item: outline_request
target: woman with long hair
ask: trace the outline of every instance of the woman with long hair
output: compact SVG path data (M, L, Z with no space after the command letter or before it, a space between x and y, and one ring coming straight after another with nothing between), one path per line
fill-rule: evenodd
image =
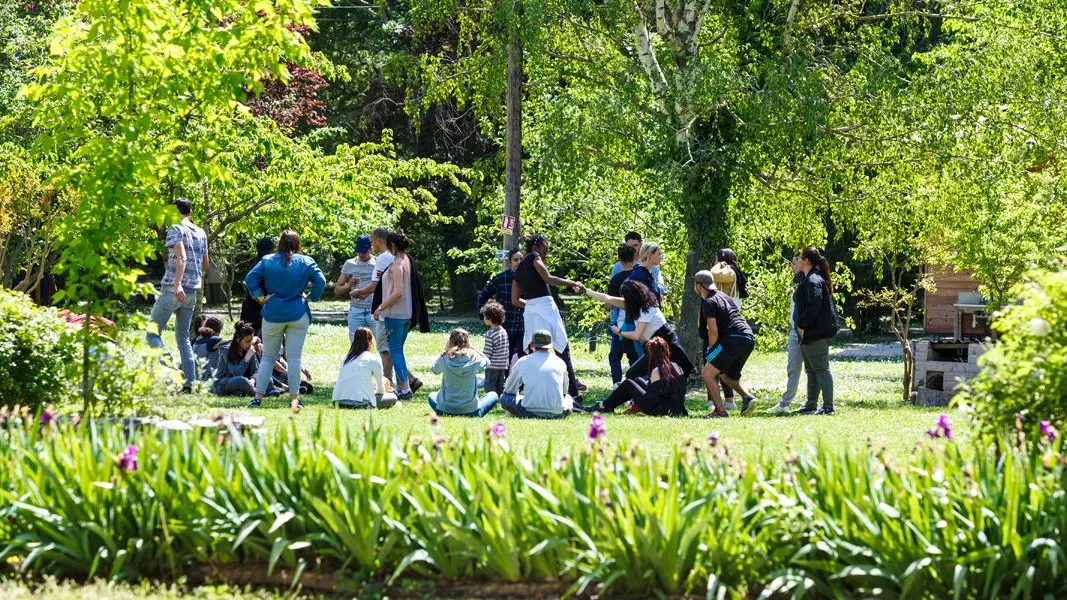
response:
M797 413L829 415L834 413L833 379L829 366L829 340L837 334L838 320L834 303L829 261L815 248L809 247L801 251L796 263L802 275L793 296L795 305L794 322L807 380L807 396L805 404ZM822 408L816 409L820 392L822 396Z
M284 230L280 237L277 252L261 259L246 277L245 283L252 296L263 305L263 353L256 379L256 394L249 407L258 407L271 382L272 371L280 355L283 337L288 361L288 383L291 409L298 410L301 406L299 398L302 351L311 321L309 301L319 301L325 289L326 280L315 261L310 257L300 254L300 239L296 231Z
M652 338L660 338L670 347L674 362L678 364L687 378L692 372L694 367L681 346L680 340L660 309L656 297L646 285L632 279L623 283L620 289L621 297L604 294L586 289L586 294L595 299L606 304L623 308L626 314L626 320L635 322L635 329L631 331L623 331L616 325L611 326L613 333L634 341L643 346ZM647 369L648 357L643 356L627 370L626 378L633 378L633 373L640 373Z
M550 332L553 342L553 349L566 365L568 380L568 393L574 401L575 410L582 410L579 398L578 382L575 376L569 350L569 340L560 312L551 294L550 286L570 287L578 293L584 293L584 286L574 281L554 276L549 271L544 261L549 249L547 238L539 233L526 237L526 254L516 271L511 291L511 304L523 308L524 328L522 347L524 351L530 347L534 332L544 330Z
M354 332L350 348L342 364L333 392L333 400L339 408L372 408L385 409L394 406L397 401L397 396L386 389L381 358L374 351L374 335L368 327L361 327Z
M417 290L417 281L414 274L414 263L407 251L414 242L405 235L401 228L389 234L387 242L390 251L395 258L381 277L382 289L382 302L374 311L375 320L382 321L388 333L387 343L395 375L394 383L398 399L405 400L414 397L404 348L413 321L425 306L420 304L421 290Z
M496 392L489 392L482 398L478 398L477 374L485 369L489 363L488 359L471 346L469 332L462 328L452 329L445 347L432 367L432 372L442 376L440 391L429 394L429 404L436 414L441 415L483 417L498 403L499 397Z
M646 343L646 362L648 370L644 377L626 379L599 405L594 410L610 413L627 401L631 401L644 413L649 415L688 416L685 406L686 378L680 365L672 360L671 348L664 339L656 337Z
M234 326L233 337L220 360L213 375L215 380L212 386L212 393L221 396L253 396L255 392L255 377L261 364L255 348L258 340L251 324L239 320Z

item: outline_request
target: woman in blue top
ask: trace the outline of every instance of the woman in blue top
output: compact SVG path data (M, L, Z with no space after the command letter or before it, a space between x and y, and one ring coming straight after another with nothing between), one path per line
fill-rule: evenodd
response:
M634 265L629 280L642 283L652 292L659 306L662 302L663 288L653 276L651 270L659 266L663 259L662 249L657 243L647 242L642 245L638 256L638 260Z
M323 294L326 284L325 277L313 259L300 253L299 234L286 229L281 235L277 252L263 257L246 276L245 283L252 296L264 306L262 313L263 356L256 376L255 397L248 407L257 407L270 386L273 367L278 360L283 337L289 364L288 377L291 407L297 409L301 406L299 400L302 350L311 320L309 301L318 301ZM310 283L311 289L306 292Z

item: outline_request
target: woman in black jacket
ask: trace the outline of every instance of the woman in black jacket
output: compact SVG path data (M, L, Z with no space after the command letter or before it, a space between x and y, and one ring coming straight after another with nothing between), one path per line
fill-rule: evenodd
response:
M833 380L829 367L829 340L836 335L838 326L836 312L833 302L833 291L828 260L816 249L809 246L801 252L798 262L802 275L793 296L795 307L794 325L801 345L802 357L807 379L807 400L797 414L834 414L833 394ZM820 391L823 399L822 409L816 409Z

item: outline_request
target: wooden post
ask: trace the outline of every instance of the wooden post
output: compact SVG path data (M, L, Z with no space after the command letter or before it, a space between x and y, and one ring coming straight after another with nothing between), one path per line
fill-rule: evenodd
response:
M511 37L508 48L507 90L506 99L506 183L504 215L515 217L512 232L504 234L504 249L516 248L522 238L522 224L520 216L520 202L522 159L522 89L524 73L521 31L522 9L521 0L512 0Z

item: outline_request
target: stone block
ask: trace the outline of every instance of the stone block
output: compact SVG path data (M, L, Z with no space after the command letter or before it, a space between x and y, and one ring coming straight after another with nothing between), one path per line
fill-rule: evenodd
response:
M947 406L950 398L949 394L940 391L923 388L917 389L917 400L920 405L930 407L936 407Z

